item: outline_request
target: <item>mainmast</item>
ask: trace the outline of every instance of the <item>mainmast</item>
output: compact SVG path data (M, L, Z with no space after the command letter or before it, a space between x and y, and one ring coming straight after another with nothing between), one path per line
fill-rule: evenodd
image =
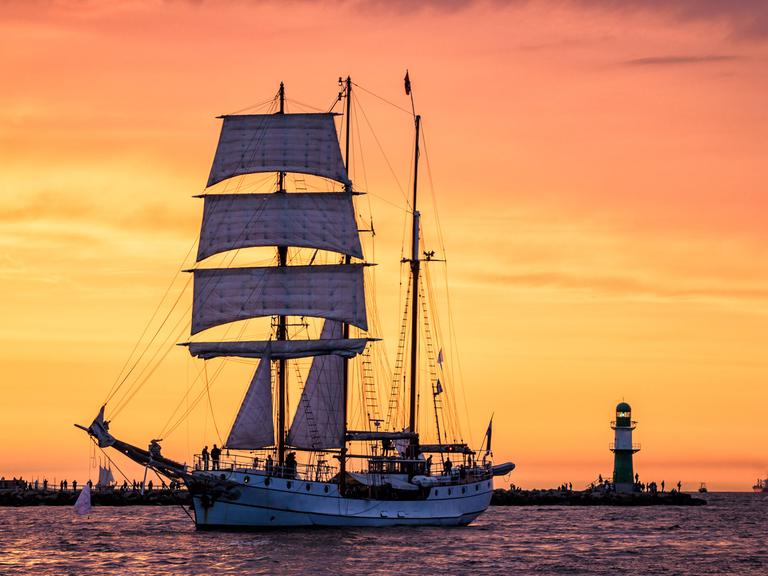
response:
M278 409L278 463L282 470L284 464L285 456L286 384L286 359L281 357L278 361L278 388L279 392ZM283 341L287 340L286 316L280 315L278 318L277 341ZM281 245L277 247L278 257L278 266L283 267L287 266L287 257L288 247ZM279 114L284 114L285 108L285 96L284 83L281 81L279 91ZM285 194L285 172L280 170L278 178L278 188L277 193L281 194Z
M343 372L342 417L343 431L340 455L339 492L344 497L346 490L346 473L348 414L349 376L349 358L344 358L343 363ZM346 115L345 138L345 166L349 176L350 155L351 94L351 79L348 75L345 82L346 86ZM345 322L342 329L342 335L344 339L349 339L350 331L349 323ZM352 185L350 180L345 185L345 192L352 193ZM350 264L352 258L348 255L345 255L344 264Z
M420 215L417 209L418 172L419 154L420 115L415 115L415 147L414 166L413 199L412 205L413 213L412 250L410 264L412 276L411 332L410 396L409 417L409 432L416 433L416 410L418 355L419 346L418 342L419 292L418 286L420 269L419 250L419 227ZM410 93L409 82L407 88Z

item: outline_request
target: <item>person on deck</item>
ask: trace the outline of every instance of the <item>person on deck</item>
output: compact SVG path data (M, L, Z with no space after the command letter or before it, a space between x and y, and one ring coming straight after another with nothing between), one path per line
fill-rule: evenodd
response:
M210 455L212 462L212 470L219 470L219 466L221 451L215 443L212 449Z
M425 468L425 473L427 476L431 475L432 459L432 455L431 455L426 459Z
M450 475L451 473L452 467L452 463L449 458L444 461L444 475Z
M208 471L209 467L209 461L210 457L208 449L208 448L207 444L203 449L201 453L201 457L203 462L203 469Z
M266 473L268 476L272 475L273 471L273 460L271 456L272 455L268 455L266 459L265 468Z
M297 463L296 456L295 452L290 452L287 456L285 460L285 475L290 478L295 478L297 469Z

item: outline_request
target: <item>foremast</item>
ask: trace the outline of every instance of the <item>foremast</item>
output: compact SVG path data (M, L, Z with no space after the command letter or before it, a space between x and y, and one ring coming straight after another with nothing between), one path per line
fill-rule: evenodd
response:
M278 363L278 461L281 470L285 463L286 411L286 372L287 362L285 358L279 358ZM287 340L286 315L279 315L276 338L279 342ZM287 267L288 246L284 245L277 246L278 267ZM285 114L285 92L284 83L281 81L279 89L279 114ZM278 174L278 194L285 194L285 172L281 170Z
M346 492L346 472L347 450L348 415L349 391L349 358L343 358L343 365L342 420L343 428L340 453L339 458L340 465L339 482L339 491L342 497ZM348 75L345 81L346 98L345 102L346 106L345 143L345 166L349 175L350 161L350 136L351 114L351 94L352 86L351 77ZM348 339L350 335L350 327L349 323L345 322L342 327L342 337ZM345 185L345 192L352 194L352 185L350 180ZM351 264L351 258L349 255L345 255L345 264Z
M277 431L272 431L271 371L257 368L225 446L245 450L275 447L279 466L285 465L287 448L346 452L347 404L349 372L347 359L363 351L369 338L350 338L350 325L368 331L363 274L364 263L353 263L353 258L364 260L354 213L352 185L347 172L349 160L349 116L346 129L347 141L343 160L332 113L285 113L285 86L281 83L277 96L279 107L275 114L226 115L207 186L243 175L264 172L277 172L277 188L270 194L204 194L205 206L197 262L215 254L253 246L274 246L277 250L277 265L265 268L195 269L192 335L216 325L269 315L277 320L274 340L223 342L189 342L190 353L203 359L234 356L262 359L259 366L277 363ZM315 356L291 426L287 430L287 360ZM301 173L335 180L343 185L344 192L287 192L286 173ZM288 265L288 247L299 247L336 252L343 256L341 264L324 264ZM325 320L319 339L288 339L288 317L317 317ZM347 77L347 95L351 90L351 80Z

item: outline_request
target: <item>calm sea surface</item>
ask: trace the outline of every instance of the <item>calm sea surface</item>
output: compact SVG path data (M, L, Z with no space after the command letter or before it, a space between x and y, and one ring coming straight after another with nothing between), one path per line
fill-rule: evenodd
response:
M768 575L768 495L742 494L708 494L709 506L692 508L657 507L643 508L575 507L493 507L469 528L308 529L253 533L197 532L182 509L174 507L95 508L89 518L74 518L71 508L0 508L0 575L68 575L113 574L119 575L332 574L624 574L630 575L661 574L702 575L707 574Z

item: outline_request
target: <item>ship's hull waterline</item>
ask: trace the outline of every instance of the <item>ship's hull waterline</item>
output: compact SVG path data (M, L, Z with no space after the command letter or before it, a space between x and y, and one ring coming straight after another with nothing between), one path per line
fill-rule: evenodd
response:
M246 530L285 527L309 527L314 526L337 527L435 526L460 526L469 524L489 506L493 488L492 478L457 485L432 487L426 499L410 500L379 500L339 496L338 484L234 473L223 473L231 486L226 494L212 497L204 493L192 493L196 528L201 529Z

